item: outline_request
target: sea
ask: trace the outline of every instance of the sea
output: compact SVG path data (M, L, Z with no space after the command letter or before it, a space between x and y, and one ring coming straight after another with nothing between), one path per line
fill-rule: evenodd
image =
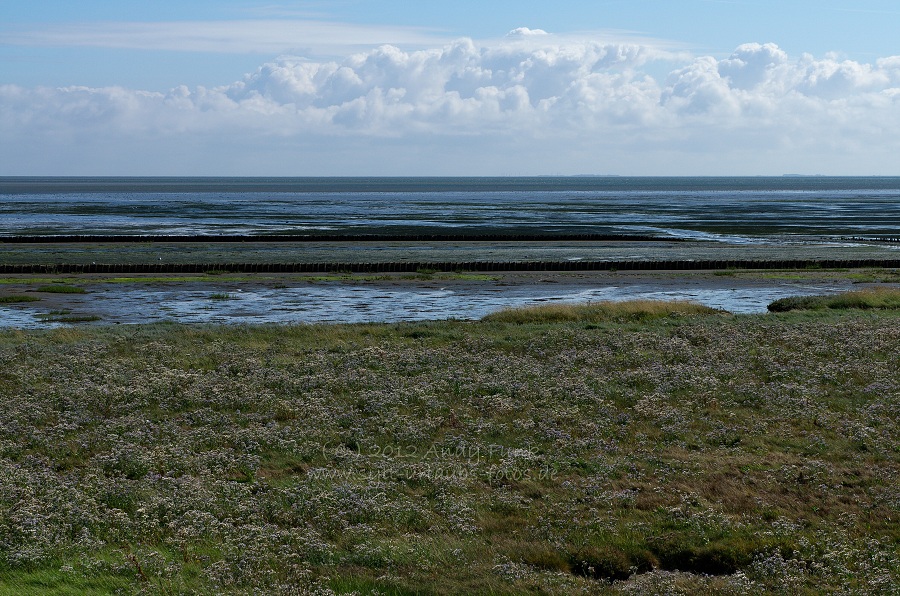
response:
M194 237L192 246L134 243L127 257L157 262L218 254L228 262L250 262L252 258L299 262L403 261L564 260L867 258L896 258L900 253L900 177L649 177L579 176L569 177L427 178L330 178L0 177L0 263L112 262L118 249L53 242L59 236L117 236ZM769 301L790 295L832 293L850 289L852 281L771 275L762 281L708 274L704 282L688 276L607 276L606 281L537 279L533 284L451 284L440 280L386 284L342 282L217 283L214 277L199 283L110 284L76 280L88 293L68 296L63 309L46 299L19 305L0 305L0 327L46 328L69 324L53 313L99 319L89 324L122 324L166 321L227 324L405 321L452 318L475 319L500 308L555 301L574 302L639 298L693 300L737 313L764 312ZM327 237L332 241L257 247L253 254L239 242L204 249L203 240L224 236L251 239L264 236ZM441 235L457 237L540 236L540 242L441 242ZM427 237L428 241L343 244L333 238L370 236ZM626 242L592 243L553 240L582 235L629 238ZM0 292L36 292L31 282L6 279ZM47 243L16 244L23 236Z
M711 240L732 243L771 241L799 236L824 238L900 236L900 177L646 177L580 176L570 177L432 178L97 178L0 177L0 236L129 235L436 234L611 234Z

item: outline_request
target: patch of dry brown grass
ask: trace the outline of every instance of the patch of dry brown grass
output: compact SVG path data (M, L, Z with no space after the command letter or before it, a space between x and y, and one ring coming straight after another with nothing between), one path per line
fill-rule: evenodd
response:
M574 304L553 304L530 306L502 310L485 316L482 320L490 322L497 322L521 324L532 324L574 322L616 322L639 321L674 316L720 314L724 312L690 301L636 300L629 301L608 301Z

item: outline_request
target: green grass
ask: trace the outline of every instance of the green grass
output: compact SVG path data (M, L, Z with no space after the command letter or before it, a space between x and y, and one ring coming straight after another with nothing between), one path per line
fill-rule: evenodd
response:
M900 283L900 270L892 269L866 269L848 273L847 278L857 283Z
M93 322L102 320L101 317L94 315L72 315L70 309L62 309L36 315L38 319L44 322L74 323L85 322Z
M527 324L557 323L568 322L594 323L613 321L644 321L656 318L676 316L722 314L721 311L693 302L678 301L634 300L621 302L601 302L582 304L552 304L521 307L503 310L485 316L482 320L488 322Z
M101 316L93 315L71 315L66 312L52 313L42 314L38 315L38 319L44 322L73 323L88 322L94 322L102 320Z
M391 279L390 275L363 275L347 273L341 274L313 275L305 275L296 277L293 281L300 282L339 282L343 281L364 282L381 281Z
M43 285L34 290L38 292L49 293L72 294L85 294L86 290L81 287L63 284L52 284L48 285Z
M87 575L73 571L69 572L56 569L45 569L34 571L4 571L0 568L0 596L98 596L112 594L118 591L131 591L135 588L133 579L124 576L108 574L93 574Z
M238 299L235 295L228 293L221 292L219 293L213 293L208 297L212 300L229 300Z
M24 295L8 295L6 296L0 296L0 304L24 303L31 302L39 301L41 299L39 297Z
M201 282L208 281L205 276L208 275L217 275L214 283L233 282L243 282L254 281L260 278L256 278L244 275L237 275L213 274L207 273L203 276L198 275L192 276L152 276L140 277L136 276L116 277L98 277L92 280L93 283L117 283L121 284L140 283L172 283Z
M785 312L795 310L822 310L869 309L892 310L900 309L900 288L879 286L879 287L869 288L832 295L818 296L804 296L790 297L777 300L768 305L768 310L772 312Z
M427 592L412 588L399 587L388 581L382 580L358 579L351 576L338 578L329 582L329 586L337 595L352 594L377 594L385 596L421 596Z

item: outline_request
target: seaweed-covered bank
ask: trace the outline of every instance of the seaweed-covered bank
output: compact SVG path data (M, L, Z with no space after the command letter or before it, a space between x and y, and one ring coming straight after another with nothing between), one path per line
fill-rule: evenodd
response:
M900 330L896 311L830 310L735 316L674 306L667 308L613 308L599 315L560 318L539 313L507 320L335 325L201 327L166 324L0 332L0 594L95 593L593 594L686 592L719 594L890 593L900 582L899 476Z

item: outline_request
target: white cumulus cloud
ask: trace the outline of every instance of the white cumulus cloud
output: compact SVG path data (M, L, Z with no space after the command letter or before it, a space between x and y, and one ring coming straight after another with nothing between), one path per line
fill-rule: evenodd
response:
M246 165L248 152L278 146L282 158L271 168L281 173L288 160L318 164L326 153L336 159L332 173L371 173L387 164L398 173L470 173L505 173L518 163L532 173L550 164L571 165L569 172L616 169L641 173L673 173L680 168L695 168L681 173L756 173L754 169L809 169L821 165L886 168L900 138L900 57L884 57L871 64L807 55L792 58L773 43L741 45L725 60L708 56L684 57L648 44L568 40L537 30L519 28L503 41L478 43L465 38L439 47L408 51L389 44L331 61L285 56L264 64L234 83L214 88L177 88L163 94L116 88L23 88L11 85L0 86L0 133L5 137L2 174L24 172L27 155L78 155L81 164L92 152L106 157L108 148L120 144L167 168L173 147L209 148L209 160L193 155L191 165L203 164L211 172L228 161ZM651 63L669 67L667 77L651 77L646 66Z
M541 29L531 29L527 27L520 27L512 30L507 34L507 37L517 37L540 36L545 36L549 34L546 31Z

